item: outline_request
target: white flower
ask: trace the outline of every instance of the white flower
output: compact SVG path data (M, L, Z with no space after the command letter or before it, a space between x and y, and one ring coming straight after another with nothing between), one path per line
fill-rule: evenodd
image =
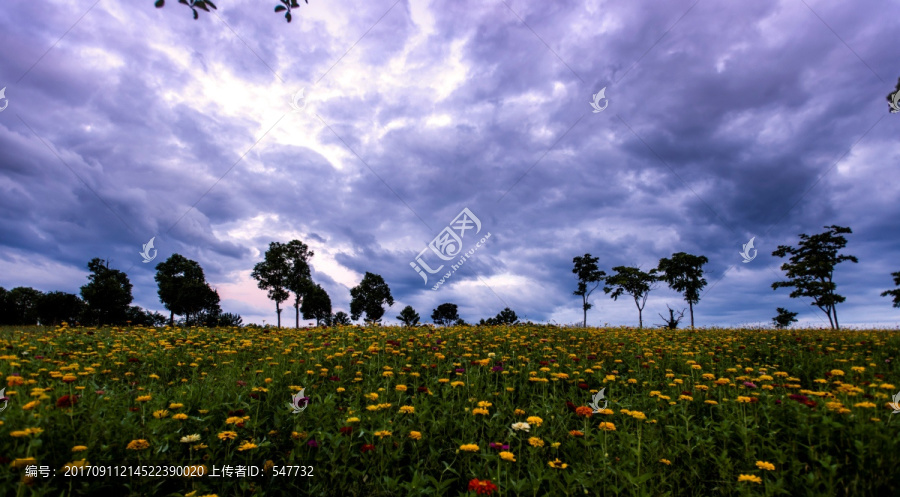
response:
M181 438L179 442L186 443L191 443L199 441L202 437L198 434L191 434L193 435L188 435Z
M518 422L511 425L512 429L516 430L520 430L529 431L530 429L530 425L526 422Z

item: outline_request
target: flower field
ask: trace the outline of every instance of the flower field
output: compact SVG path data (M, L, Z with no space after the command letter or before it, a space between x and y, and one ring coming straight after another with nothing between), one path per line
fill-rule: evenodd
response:
M900 388L897 360L900 338L896 331L700 329L696 330L582 329L532 325L507 327L270 329L0 328L0 385L9 401L0 415L0 493L7 495L221 495L605 495L648 496L713 495L890 496L900 481L900 418L888 404ZM87 466L191 465L206 476L64 476L65 471ZM210 477L212 468L258 466L263 475ZM26 476L27 465L47 466L56 474ZM293 395L303 392L300 413L291 406ZM587 406L602 388L598 412Z

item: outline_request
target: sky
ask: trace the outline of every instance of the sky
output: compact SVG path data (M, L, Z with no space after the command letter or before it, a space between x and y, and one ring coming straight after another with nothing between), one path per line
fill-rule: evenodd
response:
M37 2L14 0L0 8L0 87L5 88L0 126L0 286L76 293L87 281L87 262L98 256L126 273L133 284L134 305L165 313L153 278L156 265L176 252L201 264L225 311L240 314L246 323L275 323L275 305L249 276L271 242L299 239L311 247L313 278L330 294L334 310L349 312L350 291L368 271L383 276L396 302L384 313L387 325L409 304L427 321L439 303L456 303L462 318L475 323L510 306L520 319L561 324L582 322L572 258L590 252L605 271L628 264L648 270L677 251L707 256L706 287L694 311L697 326L768 326L778 306L797 312L800 326L828 327L824 312L770 284L784 278L774 250L833 224L852 228L845 251L860 260L837 265L838 315L843 327L898 327L900 311L879 293L894 287L891 272L900 271L899 114L891 114L887 98L900 78L900 33L895 12L900 2L799 0L721 3L708 0L639 1L401 0L301 2L290 23L272 9L277 1L218 0L216 10L193 19L189 8L172 0L156 9L152 1L56 0ZM638 325L637 308L628 296L613 300L600 287L592 293L587 325ZM650 293L643 316L646 327L664 322L659 315L688 306L663 284ZM150 263L140 254L153 237ZM293 308L283 312L284 323L293 323Z

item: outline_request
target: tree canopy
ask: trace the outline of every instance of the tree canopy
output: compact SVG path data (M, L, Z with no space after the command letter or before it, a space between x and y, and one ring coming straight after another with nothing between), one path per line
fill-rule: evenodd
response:
M588 300L591 293L599 286L601 281L606 278L606 273L598 268L598 258L587 253L583 256L577 256L573 259L574 267L572 271L576 275L578 282L574 295L583 297L583 326L586 327L586 313L594 306Z
M394 300L388 286L380 275L366 272L360 284L350 290L351 295L350 312L353 320L358 320L364 313L366 321L379 322L385 313L384 305L393 306Z

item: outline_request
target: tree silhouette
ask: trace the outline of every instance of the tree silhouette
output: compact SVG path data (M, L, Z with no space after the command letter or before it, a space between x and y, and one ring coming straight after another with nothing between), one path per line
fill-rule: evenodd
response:
M287 261L285 245L278 242L271 242L262 262L257 263L250 276L258 281L258 288L268 291L267 296L276 303L277 322L278 328L281 328L281 303L287 300L290 295L288 289L290 274L290 267Z
M165 261L158 264L155 268L157 272L154 278L158 285L158 295L165 308L170 311L169 325L174 327L174 315L185 316L185 324L196 323L200 313L215 314L221 312L219 305L220 300L217 292L211 289L207 282L202 267L196 262L176 253Z
M894 284L898 286L898 288L882 292L880 295L884 297L887 296L893 296L893 307L900 307L900 271L897 272L891 273L893 277ZM897 84L900 85L900 83Z
M459 320L458 309L456 304L448 303L442 303L432 312L431 318L436 325L448 326Z
M639 328L642 328L642 312L647 300L649 292L655 288L654 283L660 280L656 275L656 269L651 270L649 273L641 271L638 267L617 266L612 269L617 273L606 278L606 286L604 288L604 292L610 295L615 301L620 295L627 294L632 296L639 312Z
M779 329L783 329L789 327L792 323L797 321L796 317L798 313L792 312L778 306L776 317L772 318L773 324Z
M323 320L327 324L331 315L332 307L330 297L321 285L314 285L308 292L304 298L301 309L303 314L303 319L315 319L318 327Z
M508 307L507 307L494 317L480 320L479 326L487 325L489 326L508 325L512 325L518 322L518 318L515 312Z
M685 300L689 304L691 323L691 327L694 328L694 319L693 306L699 302L700 296L700 290L706 286L707 282L703 277L703 265L709 261L705 256L696 256L682 252L674 253L671 259L664 258L660 259L657 270L661 275L661 280L667 282L670 288L683 295Z
M350 313L353 320L358 320L361 315L365 314L366 320L374 323L380 321L385 312L384 305L386 303L390 306L394 305L394 300L391 294L388 286L380 275L366 272L363 279L359 285L350 290L351 296Z
M42 325L51 325L55 326L65 322L74 324L77 321L81 319L85 309L85 304L77 295L58 291L54 291L41 295L37 303L37 311L38 319Z
M301 303L306 293L312 291L315 287L311 277L311 271L308 261L314 254L307 245L298 240L292 240L283 246L284 252L285 263L288 267L287 272L287 289L295 294L295 328L299 328L299 321L301 309ZM330 316L330 298L328 313Z
M344 326L352 324L350 317L348 314L342 311L340 311L334 314L333 314L330 321L330 325L333 326L344 325Z
M196 21L199 17L198 9L206 12L210 12L210 8L217 11L216 5L212 2L208 0L178 0L178 2L187 6L192 10L192 15ZM285 12L285 19L289 24L292 19L292 9L300 8L298 0L279 0L282 5L277 5L274 9L275 13ZM154 4L156 8L162 8L165 4L165 0L156 0ZM307 5L309 0L304 0Z
M397 319L406 326L409 327L416 326L420 320L420 316L414 309L411 305L408 305L401 310L400 315L396 316L396 320Z
M598 268L597 264L598 258L592 256L587 252L583 257L577 256L573 259L574 267L572 272L576 274L578 281L577 289L574 291L574 295L581 296L583 300L583 327L586 327L586 317L587 311L593 307L593 304L589 303L588 298L593 291L597 288L602 280L606 278L606 273Z
M133 300L132 293L132 285L124 272L109 268L109 261L104 261L99 258L93 258L87 266L91 274L88 275L89 283L80 289L82 298L86 304L86 316L97 325L116 324L124 324L129 306Z
M781 245L771 254L778 257L791 256L788 262L782 264L781 270L786 271L787 281L776 282L772 284L773 291L783 287L795 289L790 293L790 298L811 297L814 305L827 314L832 329L840 329L835 306L847 299L836 293L836 286L832 279L835 265L845 261L859 262L855 256L838 254L838 251L846 246L847 241L843 234L853 233L850 228L833 225L825 227L828 231L811 236L804 234L799 235L800 241L797 247Z

